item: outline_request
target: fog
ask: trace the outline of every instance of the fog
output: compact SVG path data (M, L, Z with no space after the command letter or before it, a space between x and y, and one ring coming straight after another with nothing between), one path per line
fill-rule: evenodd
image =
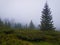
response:
M36 26L40 24L41 18L40 20L41 16L42 13L41 12L43 9L46 2L46 0L0 0L0 17L5 20L5 19L14 20L15 22L19 22L23 24L30 24L28 23L32 20ZM53 22L55 27L58 29L60 29L60 19L59 21L60 17L60 8L59 3L60 5L60 0L47 0L47 2L50 8L51 8L53 20L55 22Z

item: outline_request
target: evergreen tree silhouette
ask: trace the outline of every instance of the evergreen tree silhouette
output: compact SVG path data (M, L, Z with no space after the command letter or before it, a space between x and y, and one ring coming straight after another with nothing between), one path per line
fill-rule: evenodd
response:
M29 28L32 29L36 28L35 27L35 26L32 21L32 19L29 25Z
M54 30L55 29L53 25L52 17L50 9L46 1L43 11L42 12L41 22L40 29L41 30Z

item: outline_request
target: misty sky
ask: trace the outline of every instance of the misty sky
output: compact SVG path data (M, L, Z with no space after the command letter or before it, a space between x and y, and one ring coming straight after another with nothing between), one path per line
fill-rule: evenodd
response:
M5 19L9 19L12 20L12 19L16 21L16 22L25 23L26 24L27 22L27 24L32 20L34 23L35 24L37 25L40 24L41 19L40 21L41 15L41 11L43 10L46 0L0 0L0 17L5 20ZM60 5L59 7L60 3L60 0L48 0L48 4L51 9L54 23L54 26L58 28L59 30L60 26Z

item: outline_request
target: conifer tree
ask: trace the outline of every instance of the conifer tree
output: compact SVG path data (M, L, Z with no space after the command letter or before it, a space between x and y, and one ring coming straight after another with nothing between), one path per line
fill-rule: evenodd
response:
M36 28L35 27L32 21L32 19L29 25L29 28L32 29Z
M40 29L41 30L54 30L55 29L53 25L52 17L50 9L47 3L47 1L45 5L45 6L42 12L41 22Z

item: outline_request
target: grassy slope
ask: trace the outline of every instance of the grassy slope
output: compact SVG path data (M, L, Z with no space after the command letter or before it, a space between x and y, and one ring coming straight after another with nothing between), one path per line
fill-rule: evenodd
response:
M47 41L46 43L46 41L36 42L31 42L24 40L18 39L16 35L20 35L25 37L26 35L29 39L29 36L33 38L35 37L39 37L39 33L42 34L43 34L43 32L42 32L38 30L18 30L14 31L14 32L10 34L6 34L4 31L0 32L0 45L60 45L57 43L52 43ZM56 32L53 32L54 35L55 34L60 35L60 33ZM45 33L45 31L44 34L48 34L48 32ZM49 34L50 36L52 33L52 32ZM49 36L48 35L48 37L49 37Z

